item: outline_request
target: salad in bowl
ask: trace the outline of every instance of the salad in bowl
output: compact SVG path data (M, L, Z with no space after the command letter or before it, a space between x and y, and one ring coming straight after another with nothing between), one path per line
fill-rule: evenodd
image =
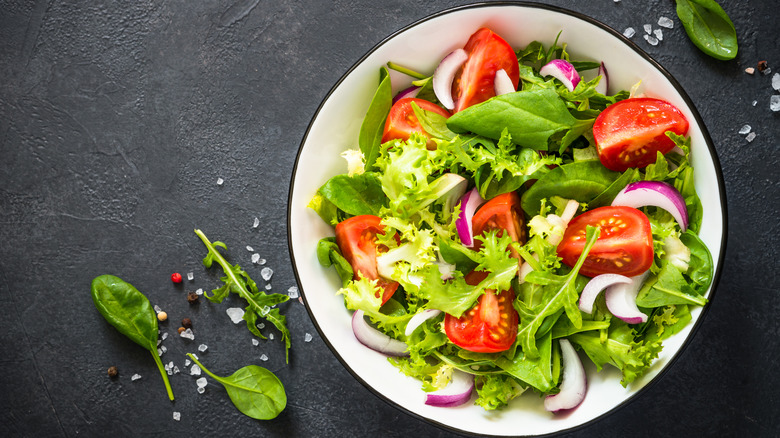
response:
M668 343L676 350L708 301L717 270L719 243L708 229L709 195L700 193L698 155L712 154L696 115L661 88L653 89L654 78L615 81L611 60L571 51L565 28L524 41L491 20L473 20L475 29L457 47L450 44L431 54L434 62L414 63L412 59L387 59L375 69L373 85L365 88L360 119L343 125L355 134L352 141L327 149L340 160L322 180L309 182L306 217L316 230L305 246L330 282L313 290L300 281L309 309L323 336L351 371L373 389L416 414L456 429L484 433L478 423L492 424L489 434L537 434L581 424L611 409L647 383L670 358ZM324 310L340 314L338 318L321 317ZM333 346L349 336L348 347Z

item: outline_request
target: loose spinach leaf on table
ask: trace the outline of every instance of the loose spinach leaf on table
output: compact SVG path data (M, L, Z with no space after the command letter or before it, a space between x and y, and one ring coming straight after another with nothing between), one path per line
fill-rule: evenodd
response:
M692 42L706 54L720 60L729 60L734 58L738 51L738 44L734 25L728 16L718 3L713 0L676 0L676 12Z
M268 420L277 417L286 406L287 398L283 385L276 375L264 368L256 365L251 365L241 368L231 375L226 377L221 377L214 374L201 364L191 353L186 354L194 362L208 375L224 386L231 400L238 410L252 418L262 420Z
M91 294L96 307L106 320L123 334L135 342L151 352L161 374L170 400L174 401L174 396L165 370L157 350L158 330L158 321L155 312L146 296L145 296L132 285L113 275L101 275L92 280L91 287Z
M379 155L385 120L392 106L392 91L390 77L387 68L382 67L380 71L379 85L370 104L361 126L358 140L360 149L365 158L365 167L368 171L373 168L374 163Z
M210 268L215 260L221 266L225 274L221 279L225 284L221 287L212 291L213 295L204 294L211 302L220 303L232 292L237 294L246 300L247 304L243 318L247 323L248 330L260 338L267 339L257 328L257 319L261 317L272 323L282 333L282 340L285 344L286 359L289 363L289 351L291 343L289 330L286 326L286 316L280 314L280 310L275 305L289 300L289 296L285 294L267 294L258 288L256 284L246 272L238 265L231 265L216 248L228 249L223 242L216 241L212 243L201 230L196 228L195 232L209 250L207 256L203 259L203 263L206 268Z

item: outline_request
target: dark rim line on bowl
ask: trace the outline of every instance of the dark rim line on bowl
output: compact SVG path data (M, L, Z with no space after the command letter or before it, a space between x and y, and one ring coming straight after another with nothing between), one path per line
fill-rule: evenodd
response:
M302 150L314 123L324 104L350 73L368 57L380 47L407 30L438 17L463 10L500 6L512 6L543 9L568 15L599 27L619 39L658 70L672 85L682 97L702 131L702 135L711 154L719 187L719 195L722 211L722 238L718 263L710 288L709 302L713 297L721 274L726 248L727 224L727 210L724 180L719 160L710 135L695 105L679 83L668 71L637 45L609 26L591 17L578 12L556 6L536 3L504 2L478 3L451 8L429 15L394 32L375 45L350 67L333 86L318 107L302 139L293 168L288 199L287 229L289 250L297 283L301 285L292 245L292 228L290 223L294 183ZM572 432L586 427L614 413L632 401L661 379L683 352L701 325L710 305L705 305L687 337L665 366L653 379L622 402L610 410L581 424L554 432L533 436L549 436L565 432ZM485 434L475 434L425 417L395 403L379 392L357 375L324 335L311 310L302 285L301 292L308 313L322 339L350 374L372 393L389 405L425 422L456 433L477 436L496 436Z

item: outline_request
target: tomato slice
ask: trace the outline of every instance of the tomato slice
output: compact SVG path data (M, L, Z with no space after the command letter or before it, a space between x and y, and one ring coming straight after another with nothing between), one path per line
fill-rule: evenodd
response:
M492 290L488 290L481 296L476 304L459 318L446 313L444 322L445 332L451 342L469 351L489 353L504 351L512 347L516 339L518 328L519 316L512 304L515 298L514 292L510 289L497 294ZM487 277L487 272L473 271L465 276L466 282L471 285L476 285Z
M455 101L455 107L453 112L457 112L495 96L494 85L496 71L503 69L508 75L516 89L519 83L519 65L517 57L513 49L506 41L489 29L482 28L472 34L463 50L468 54L467 60L455 75L452 87L452 94Z
M381 224L381 218L371 215L362 215L347 219L336 225L335 229L336 237L336 242L345 258L352 266L354 274L353 279L359 280L361 276L373 280L378 280L378 286L383 290L382 297L382 304L386 303L398 288L400 283L378 277L376 257L377 255L376 234L384 234L384 230Z
M593 134L602 164L610 170L623 171L629 168L642 168L656 161L657 151L665 154L675 147L675 143L664 133L670 131L680 135L686 135L690 124L680 110L668 102L653 98L632 98L620 101L606 108L596 119L593 126Z
M413 110L412 103L416 103L420 109L433 112L447 118L451 115L448 111L431 102L422 99L414 98L404 98L398 100L391 108L385 123L382 140L382 143L396 139L407 140L413 132L419 132L430 138L431 136L426 132L423 129ZM436 144L430 139L427 144L428 149L436 149Z
M619 207L605 206L588 211L574 218L569 224L557 249L558 254L566 265L574 266L582 252L586 238L586 226L590 225L600 228L600 235L593 246L579 272L584 275L591 277L606 273L614 273L631 277L645 272L652 264L654 255L652 234L649 220L640 210L629 207Z
M496 196L481 206L477 211L472 219L472 225L474 236L479 236L488 231L497 229L501 231L501 235L505 232L509 233L513 241L524 245L526 238L524 219L521 204L521 197L514 191ZM514 248L509 248L513 256L519 260L521 258ZM481 246L481 241L475 239L475 248L478 250Z

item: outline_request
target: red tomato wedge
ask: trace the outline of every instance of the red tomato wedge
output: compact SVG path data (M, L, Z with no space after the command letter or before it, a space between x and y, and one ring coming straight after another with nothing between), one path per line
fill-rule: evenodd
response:
M526 239L523 212L521 206L521 199L517 192L510 192L496 196L481 206L477 211L472 219L472 224L474 236L480 236L486 231L497 229L508 233L514 242L524 244ZM481 242L476 239L474 248L478 250L481 246ZM520 259L520 257L512 247L510 250L515 258Z
M600 228L600 235L593 246L579 272L585 276L594 277L601 274L612 273L624 275L629 277L638 275L649 269L652 264L654 255L652 234L649 220L640 210L629 207L617 207L605 206L588 211L574 218L569 224L557 249L558 254L567 266L574 266L581 254L586 241L586 226L591 225Z
M413 110L412 103L417 104L420 109L433 112L447 118L451 115L444 109L426 100L415 98L404 98L398 100L391 108L388 116L386 120L383 134L381 142L383 143L394 139L407 140L413 132L419 132L430 138L430 135L424 131L420 123ZM428 149L436 149L436 144L430 139L427 144Z
M452 87L452 94L456 104L453 112L457 112L495 96L494 85L496 71L503 69L508 75L516 90L519 83L519 65L516 54L512 48L506 41L489 29L481 28L472 35L463 49L468 55L467 60L455 76Z
M510 289L496 294L494 290L488 290L479 299L476 305L466 312L459 319L446 313L444 322L445 332L449 339L455 344L469 351L488 353L504 351L512 347L516 339L518 328L519 317L512 304L515 298L514 292ZM476 285L487 277L487 272L473 271L465 276L466 282L471 285Z
M616 171L624 171L629 168L642 168L656 161L657 152L665 154L674 148L675 144L665 133L670 131L680 135L686 135L690 124L680 110L668 102L653 98L632 98L620 101L606 108L596 119L593 126L593 133L601 162L608 169Z
M398 282L385 279L378 276L376 259L377 255L376 234L384 234L381 218L371 215L362 215L347 219L336 225L335 229L336 237L336 242L345 258L353 268L354 274L353 279L358 280L361 276L373 280L378 280L378 286L383 290L382 297L382 304L387 302L399 286Z

